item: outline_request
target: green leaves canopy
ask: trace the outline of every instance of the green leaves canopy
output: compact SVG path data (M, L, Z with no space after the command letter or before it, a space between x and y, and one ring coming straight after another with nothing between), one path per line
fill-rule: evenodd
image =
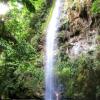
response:
M95 13L100 13L100 0L95 0L93 4L92 5L92 11Z

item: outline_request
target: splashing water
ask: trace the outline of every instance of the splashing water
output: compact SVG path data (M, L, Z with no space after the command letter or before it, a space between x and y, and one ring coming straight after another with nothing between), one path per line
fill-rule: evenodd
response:
M57 34L58 25L60 13L61 2L60 0L56 0L55 6L53 12L52 17L49 24L47 31L46 42L46 58L45 73L45 83L46 87L44 88L46 88L45 95L45 100L57 100L53 98L55 98L55 91L54 76L54 68L55 56L55 52L57 49L57 43L56 39L57 35L56 32Z

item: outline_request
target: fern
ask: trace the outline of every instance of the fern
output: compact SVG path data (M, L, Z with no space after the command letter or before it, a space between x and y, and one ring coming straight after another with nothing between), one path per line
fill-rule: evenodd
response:
M93 4L92 5L92 12L98 14L96 13L100 13L100 0L95 0Z

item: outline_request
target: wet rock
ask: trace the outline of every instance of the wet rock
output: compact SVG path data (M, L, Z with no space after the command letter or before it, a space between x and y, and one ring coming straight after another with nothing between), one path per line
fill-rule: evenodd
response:
M90 10L89 10L91 6L91 2L93 1L87 1L83 0L81 5L82 5L82 7L78 9L80 10L77 10L76 5L77 5L79 4L74 5L70 3L70 7L68 5L63 11L63 15L61 16L60 23L59 31L58 32L60 33L58 37L59 45L59 46L63 47L65 52L72 58L73 57L77 57L81 54L84 53L88 53L93 54L91 53L95 51L96 45L97 43L95 42L99 42L96 39L97 34L99 34L100 32L99 28L98 27L97 29L97 25L96 23L98 19L99 21L99 17L96 15L93 19L93 15L91 18ZM65 6L69 4L69 2L65 0L66 2ZM99 23L98 26L99 27ZM67 46L64 46L65 45Z
M62 23L58 29L59 33L60 32L64 30L69 30L69 22L64 22L66 23Z

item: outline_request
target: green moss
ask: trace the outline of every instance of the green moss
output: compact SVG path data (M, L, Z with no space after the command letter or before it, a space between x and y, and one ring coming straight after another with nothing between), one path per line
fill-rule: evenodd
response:
M54 0L52 6L49 10L49 12L46 18L46 22L43 24L41 28L42 28L42 31L44 31L47 27L52 16L52 14L55 4L55 0Z
M100 42L100 35L96 37L96 40Z

